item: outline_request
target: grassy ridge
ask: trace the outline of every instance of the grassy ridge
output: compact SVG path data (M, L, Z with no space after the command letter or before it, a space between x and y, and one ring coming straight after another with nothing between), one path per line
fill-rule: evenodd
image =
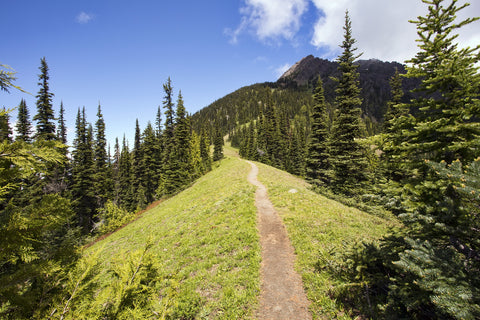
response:
M364 239L376 239L387 233L389 227L397 222L389 221L376 217L326 198L308 189L308 184L304 181L277 169L258 163L259 169L259 180L267 187L270 200L276 209L282 217L297 255L296 267L302 276L309 300L312 301L311 309L314 319L352 319L342 307L342 306L328 296L330 290L337 286L348 285L328 272L326 266L339 258L338 253L343 253L350 243Z
M256 209L254 205L254 187L247 182L246 177L250 169L248 164L236 158L227 158L221 162L220 166L200 179L190 188L143 214L141 218L91 247L90 251L100 250L99 256L103 258L101 270L107 270L112 262L122 258L126 253L142 249L149 240L152 244L153 261L160 267L162 278L174 277L177 284L175 298L179 300L174 308L182 308L186 310L175 311L177 316L181 314L210 319L252 318L256 307L259 290L259 274L260 256L259 241L256 226ZM98 287L107 286L112 275L105 273L99 276Z

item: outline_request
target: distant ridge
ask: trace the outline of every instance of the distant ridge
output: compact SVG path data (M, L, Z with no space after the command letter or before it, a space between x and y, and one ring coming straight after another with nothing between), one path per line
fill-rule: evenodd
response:
M390 98L390 89L389 80L394 74L397 68L401 73L405 73L405 66L397 62L385 62L377 59L357 60L361 92L361 95L363 100L362 109L364 117L369 117L374 122L381 122L386 111L386 103ZM308 55L297 62L291 67L277 80L277 84L282 87L297 88L304 87L310 89L315 86L319 75L321 76L324 86L326 99L332 103L335 96L335 91L336 83L331 77L339 77L337 62L331 61ZM409 100L413 97L410 91L419 84L417 80L404 78L403 81L403 86L405 94L405 101Z

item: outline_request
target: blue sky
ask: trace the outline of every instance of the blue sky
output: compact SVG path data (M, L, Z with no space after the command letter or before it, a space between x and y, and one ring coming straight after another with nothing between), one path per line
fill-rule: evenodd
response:
M124 133L131 143L137 117L143 130L148 121L154 122L156 111L163 99L163 83L171 76L176 96L181 89L188 112L193 113L240 87L260 82L275 81L283 71L308 54L335 60L341 39L344 11L349 9L359 50L365 53L363 58L403 61L416 53L415 27L406 22L425 12L425 6L418 0L209 0L203 1L179 0L175 1L153 0L126 1L122 0L67 1L57 0L2 0L2 18L0 22L2 33L0 63L9 65L17 71L17 84L34 95L13 91L9 94L1 93L0 105L9 108L17 106L21 98L25 98L32 117L36 112L35 105L40 59L45 56L50 69L50 89L55 95L53 103L56 112L62 100L66 109L70 142L74 137L75 116L78 109L85 106L88 121L95 123L97 106L101 104L107 127L107 139L113 143L115 137L123 138ZM480 43L478 33L472 26L459 41L471 45ZM465 11L466 16L480 16L480 5L478 0ZM12 123L16 122L16 110L12 114Z

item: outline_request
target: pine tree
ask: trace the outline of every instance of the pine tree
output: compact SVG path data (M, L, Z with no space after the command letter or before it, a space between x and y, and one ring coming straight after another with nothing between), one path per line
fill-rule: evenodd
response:
M143 182L144 178L143 155L143 151L141 147L142 143L141 138L141 134L138 119L136 119L135 133L134 140L134 147L132 151L132 174L131 183L132 193L136 199L135 201L137 206L142 209L147 205L147 201L145 198L145 192Z
M179 92L177 103L176 117L174 134L175 136L175 158L177 174L176 175L176 180L179 187L187 185L191 180L190 176L191 176L193 169L191 166L191 149L190 151L191 143L191 133L190 123L186 113L183 98L181 92Z
M19 105L18 110L18 117L17 121L16 128L17 135L15 140L18 141L31 142L32 125L29 118L29 113L28 108L24 99L22 99Z
M174 133L175 121L175 115L173 99L173 90L170 78L167 81L163 86L165 93L163 104L165 111L165 121L163 135L162 173L161 182L159 185L158 195L160 196L169 195L177 191L177 187L175 179L176 177L175 159L174 155L175 149L175 137Z
M200 154L202 161L203 170L202 171L203 174L211 170L211 162L212 160L210 154L210 143L206 133L202 132L200 136Z
M97 207L99 208L103 207L107 200L107 199L111 198L112 186L111 187L112 182L108 178L108 164L109 158L107 155L106 145L107 145L105 134L105 123L101 109L101 105L99 103L97 114L97 120L95 123L95 137L94 150L95 172L94 181L97 203Z
M384 119L383 132L387 133L391 132L394 120L401 116L406 115L403 114L401 106L399 106L404 95L404 92L402 86L402 76L396 67L394 74L389 82L390 86L391 98L387 104L387 110Z
M10 143L13 141L12 138L12 132L9 121L9 114L4 107L0 112L0 142L6 141Z
M74 141L72 168L73 183L72 184L72 196L76 203L76 210L78 222L83 229L84 233L88 233L93 225L93 218L96 206L94 179L94 172L95 174L94 164L92 128L91 125L87 125L85 113L85 107L82 111L78 110L76 122L76 137Z
M37 99L36 106L37 104L37 113L32 120L37 121L36 132L35 136L37 140L43 139L44 140L56 140L55 132L54 115L52 103L53 93L50 92L49 85L48 80L49 82L48 66L45 58L42 58L41 61L39 80L38 85L41 87L36 97Z
M61 143L66 144L67 144L67 129L65 120L64 116L65 110L64 111L63 100L60 105L60 106L57 131L57 138Z
M480 243L478 235L479 198L478 193L480 172L479 151L480 124L478 117L480 106L480 76L477 65L480 47L459 49L455 41L458 35L451 33L479 18L467 19L457 22L458 12L469 5L457 6L457 0L446 1L442 0L422 0L428 7L428 13L412 23L417 25L418 41L420 50L407 66L407 77L418 77L422 82L417 90L420 94L408 104L396 104L397 113L390 122L389 132L386 136L388 151L403 173L398 180L403 184L402 201L402 212L399 216L404 226L394 237L384 239L379 247L382 259L373 276L377 283L379 277L388 275L380 287L388 288L387 304L381 308L391 318L438 319L478 319L480 315ZM409 113L409 109L417 110L414 116Z
M120 158L120 148L118 138L117 136L115 140L114 151L114 156L112 166L113 189L113 203L118 206L120 201L120 174L119 170Z
M160 165L158 157L157 159L158 151L158 145L155 131L150 122L148 122L147 126L143 132L142 137L143 142L141 147L142 151L142 157L143 177L142 182L146 203L152 203L155 199L155 192L158 187L159 179L159 173Z
M417 77L423 80L417 91L427 94L412 101L412 107L420 109L414 119L414 128L410 131L402 130L403 140L397 154L404 157L412 174L407 176L404 195L406 212L400 216L408 229L406 240L410 248L399 254L400 259L396 264L402 272L409 271L408 276L418 284L414 287L404 287L399 300L408 304L408 294L422 296L420 307L433 305L438 314L467 319L480 317L479 297L480 245L476 229L478 209L469 198L458 192L459 187L465 187L467 173L460 162L471 163L480 155L480 123L478 116L480 109L480 74L477 64L480 47L459 49L452 32L478 19L470 18L456 23L457 13L469 5L456 6L458 1L453 0L446 6L443 0L424 1L428 6L428 14L415 21L420 39L419 51L407 67L407 77ZM450 165L452 173L441 174L442 169L435 164ZM454 175L463 175L458 182L448 178ZM400 284L406 280L398 277ZM472 169L479 166L472 163Z
M222 134L218 126L215 129L214 146L213 157L213 161L218 161L222 159L223 159L223 147L224 141L223 143L223 138Z
M356 41L352 35L351 21L347 11L345 15L344 40L340 47L344 50L337 60L339 66L340 76L338 80L336 101L337 109L336 116L332 130L330 142L331 165L333 170L332 188L337 191L347 194L358 193L365 186L368 179L367 172L367 167L368 163L362 148L356 140L361 137L362 133L361 128L360 108L361 102L359 84L359 75L357 71L358 66L353 63L358 57L354 53L357 49L353 47Z
M313 93L313 97L314 103L311 118L312 119L311 132L309 139L306 161L306 175L309 182L317 186L328 186L330 178L329 151L328 146L329 140L328 123L328 119L322 79L319 76L317 85Z

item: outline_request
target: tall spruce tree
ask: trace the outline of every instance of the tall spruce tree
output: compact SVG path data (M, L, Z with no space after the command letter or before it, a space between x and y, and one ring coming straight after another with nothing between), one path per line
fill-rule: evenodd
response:
M61 101L60 106L58 122L57 131L57 138L61 143L66 144L67 142L67 130L66 123L64 115L65 111L63 104L63 101Z
M328 117L326 107L326 103L324 95L323 83L320 75L318 78L317 85L313 93L313 99L314 103L311 118L312 123L311 128L311 133L309 138L307 155L306 160L306 176L309 182L317 186L328 186L330 179L329 169L330 171L329 158L330 156L328 148L329 139L328 122Z
M119 206L129 211L132 211L136 209L136 205L131 185L132 176L131 163L131 156L129 151L129 147L127 142L125 136L123 138L122 149L119 160L119 172L118 176L119 182Z
M12 138L12 132L9 121L10 117L8 112L7 112L5 108L2 108L4 109L0 111L0 142L6 141L10 143L13 141Z
M333 171L332 188L337 191L347 194L358 193L365 186L368 179L367 171L368 163L364 151L356 139L362 137L362 121L360 117L361 113L360 105L362 101L360 97L359 78L357 67L353 62L360 56L354 55L357 48L353 47L357 40L353 39L351 21L347 10L345 15L344 40L340 47L344 49L342 53L337 59L340 76L337 80L338 84L336 91L337 95L335 100L337 109L330 142L331 163Z
M32 125L30 121L29 115L29 111L26 103L24 99L22 99L19 105L18 110L18 116L16 126L16 130L17 134L15 140L18 141L31 142Z
M136 120L134 142L134 146L132 152L132 178L131 182L132 194L134 195L136 204L137 207L143 209L147 205L147 201L145 197L144 180L143 154L142 145L142 138L139 123L137 118Z
M52 103L52 99L54 94L50 92L49 85L49 75L48 73L49 69L45 57L41 59L41 65L39 68L41 72L39 76L39 80L38 85L41 87L36 97L37 99L36 106L37 104L37 113L32 120L37 121L35 138L38 140L55 140L56 138L55 132L54 113Z
M222 159L224 157L223 154L223 145L224 143L222 134L219 127L217 126L215 127L214 146L213 157L213 161L217 161Z
M101 109L101 105L99 103L97 113L97 120L95 123L95 134L94 151L95 171L94 180L97 203L97 207L99 208L103 207L107 200L107 199L111 198L112 189L111 182L108 178L109 174L108 173L109 170L108 165L109 158L106 151L107 143L105 133L105 123Z
M155 192L158 187L159 179L159 175L160 163L158 157L157 158L159 146L157 142L156 131L149 121L147 125L143 132L142 137L143 142L141 146L142 152L142 156L143 178L141 183L143 186L146 203L152 203L155 199Z
M177 163L176 167L177 173L176 172L178 186L184 186L192 180L190 178L193 171L191 164L191 131L190 123L185 108L183 98L181 92L179 92L177 103L175 127L174 136L175 134L175 162Z
M74 141L74 145L72 167L72 175L73 179L72 188L72 196L76 204L77 221L82 228L84 233L88 233L93 225L93 219L95 212L96 204L94 178L94 153L92 144L93 142L91 125L87 124L85 113L85 107L82 111L78 110L76 121L76 136Z
M163 147L162 162L163 160L161 183L158 191L160 197L164 195L169 195L177 191L177 187L175 179L176 178L175 155L175 113L173 99L173 90L170 77L163 86L163 88L165 93L163 102L163 106L165 110L165 121L163 135Z
M200 136L200 154L202 161L203 170L202 171L203 174L211 170L211 162L212 160L210 154L210 142L205 131L203 131Z

